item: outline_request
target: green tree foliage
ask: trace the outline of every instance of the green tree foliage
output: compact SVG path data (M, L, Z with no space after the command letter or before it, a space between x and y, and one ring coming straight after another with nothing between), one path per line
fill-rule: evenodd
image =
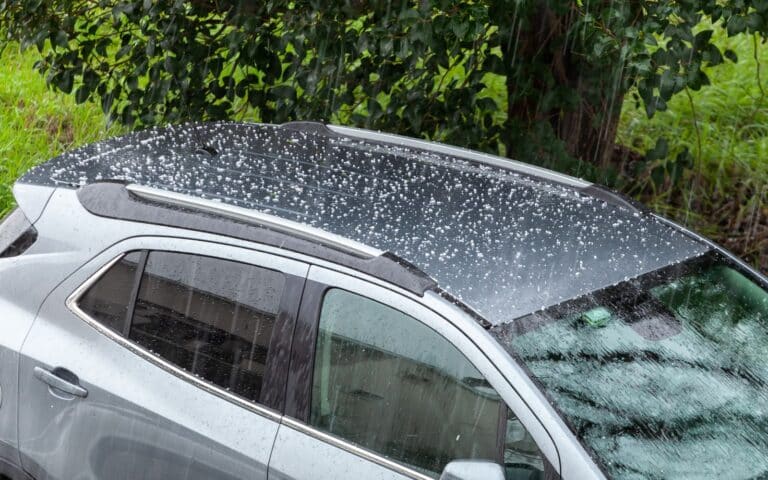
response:
M345 0L239 1L225 0L7 0L0 2L0 21L7 37L38 48L42 55L37 67L51 85L67 93L73 92L77 101L98 100L104 112L126 125L141 126L192 119L252 118L275 123L296 119L326 120L441 140L528 160L575 157L604 166L610 159L618 116L625 93L634 85L649 116L665 108L670 97L687 89L698 89L710 82L701 68L736 59L732 52L722 51L711 42L712 28L701 28L703 20L734 35L746 32L768 33L768 0L576 0L395 0L387 1ZM493 95L492 85L502 85L502 95Z

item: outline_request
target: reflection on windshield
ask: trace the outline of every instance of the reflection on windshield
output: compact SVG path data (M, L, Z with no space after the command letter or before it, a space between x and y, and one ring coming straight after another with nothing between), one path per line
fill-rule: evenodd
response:
M580 439L591 449L609 477L626 479L671 478L694 479L733 479L764 478L768 471L768 293L722 258L708 254L495 327L492 332L511 353L522 360Z

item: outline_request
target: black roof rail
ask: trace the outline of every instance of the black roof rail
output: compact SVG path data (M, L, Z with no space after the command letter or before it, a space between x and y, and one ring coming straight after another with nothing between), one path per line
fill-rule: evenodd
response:
M402 288L411 293L423 296L425 291L437 289L436 281L407 261L390 252L382 252L372 248L352 248L336 240L332 233L325 237L310 227L302 234L296 227L296 223L270 216L269 221L262 221L265 215L254 211L254 218L241 215L231 215L211 209L202 207L199 203L209 201L189 196L190 203L181 203L173 192L167 192L173 199L165 202L160 195L148 196L132 192L129 185L121 182L98 182L81 187L78 191L78 199L86 210L95 215L102 217L178 228L226 236L243 240L256 242L325 260L372 276Z
M338 133L330 129L326 124L315 121L292 121L281 124L280 128L287 130L290 130L317 134L335 137L341 136Z

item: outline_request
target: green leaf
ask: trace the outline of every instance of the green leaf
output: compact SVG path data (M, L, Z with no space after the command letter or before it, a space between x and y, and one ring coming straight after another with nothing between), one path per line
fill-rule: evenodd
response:
M469 25L465 22L461 21L462 19L455 17L451 18L450 26L451 30L455 36L459 39L463 39L467 33L469 29Z
M745 17L741 15L732 15L729 19L727 25L727 30L728 36L731 36L745 32L747 28L747 22Z
M76 90L75 95L75 99L76 103L81 104L85 102L89 97L91 92L89 88L85 85L83 85Z
M738 57L736 53L732 50L730 49L726 49L723 53L724 56L728 59L734 63L738 63Z
M382 109L380 103L374 98L369 98L367 104L368 112L370 116L374 118L382 114Z
M61 91L68 94L72 92L74 76L72 70L64 70L58 78L55 84Z
M660 97L663 99L668 101L676 91L676 85L682 84L682 79L678 75L674 74L671 70L667 69L662 74L660 79L659 88Z
M138 78L134 75L130 75L132 76L127 77L126 82L127 89L130 91L136 91L138 88Z
M47 26L43 26L43 27L32 35L29 43L34 45L37 47L38 51L42 53L45 45L45 41L49 36L49 30Z
M129 2L124 2L117 5L113 7L111 12L114 20L116 21L119 20L122 15L128 14L132 13L134 9L134 5Z
M129 44L127 44L123 46L116 52L115 57L115 59L118 60L122 58L128 54L131 50L132 46Z
M687 85L693 90L699 90L703 86L710 85L710 81L707 75L703 71L699 70L695 70L690 73L687 81Z
M62 30L58 30L51 40L53 45L65 48L68 46L68 36L66 32Z
M754 7L756 11L760 13L764 13L768 12L768 0L753 0L752 2L752 6Z
M703 53L703 60L709 63L710 66L714 66L719 65L723 63L723 56L718 47L714 45L710 45L708 49Z
M667 157L669 151L669 147L668 140L664 137L658 138L654 147L646 153L645 158L648 161L653 161L663 159Z
M486 97L480 98L476 101L478 108L482 111L496 111L498 108L496 101L492 98Z
M702 49L709 43L712 36L714 32L712 29L707 29L700 32L695 36L694 41L694 47L698 49Z
M269 90L270 97L275 100L288 100L292 102L296 100L297 96L296 89L288 85L281 85L273 87Z
M753 12L747 16L746 22L749 30L754 32L758 31L762 28L763 24L763 17L759 13Z
M418 22L421 16L418 10L410 8L403 10L398 16L398 21L405 25L412 25Z

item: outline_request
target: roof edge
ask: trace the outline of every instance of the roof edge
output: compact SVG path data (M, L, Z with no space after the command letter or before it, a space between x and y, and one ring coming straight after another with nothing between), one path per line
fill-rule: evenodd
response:
M338 235L304 224L285 219L250 209L242 208L222 202L137 184L126 184L125 189L131 193L146 200L202 211L216 215L260 225L264 227L270 228L312 241L316 241L350 254L366 258L381 256L384 252L372 247Z
M437 282L413 264L392 253L368 247L360 251L361 244L351 240L345 245L339 245L338 240L345 238L317 229L309 230L304 228L304 224L285 223L277 217L270 221L264 221L268 215L240 215L240 209L232 210L237 215L231 215L195 202L181 202L174 194L170 199L162 195L143 195L122 182L97 182L82 187L76 192L80 203L90 213L100 217L158 225L219 235L271 246L331 262L372 276L420 296L438 287ZM296 234L297 226L305 234ZM375 252L380 254L373 256L366 255Z
M487 165L493 166L517 173L523 174L571 187L582 189L589 187L592 183L578 178L563 174L515 160L475 151L438 142L417 139L399 135L385 133L350 127L328 124L327 128L338 134L351 137L414 148L446 154Z

